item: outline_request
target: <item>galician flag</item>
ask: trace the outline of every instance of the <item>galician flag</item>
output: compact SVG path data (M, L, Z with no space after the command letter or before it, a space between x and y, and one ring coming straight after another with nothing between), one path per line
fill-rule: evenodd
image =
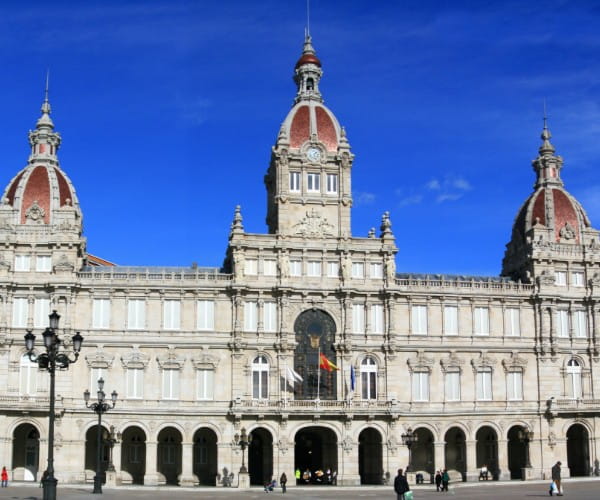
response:
M325 370L329 372L331 372L334 370L338 370L339 368L323 354L321 352L320 357L320 362L319 364L320 368Z

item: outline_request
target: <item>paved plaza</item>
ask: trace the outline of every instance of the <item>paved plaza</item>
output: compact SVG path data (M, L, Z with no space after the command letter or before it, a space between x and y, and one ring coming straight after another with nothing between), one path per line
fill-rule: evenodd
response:
M452 485L448 493L437 493L432 485L414 487L414 498L420 500L429 500L447 497L465 499L487 499L548 498L548 481L533 481L525 482L511 481L509 482L467 483ZM138 500L150 498L174 500L195 499L253 499L264 498L268 495L275 496L282 496L281 489L268 494L258 487L247 490L240 490L233 488L182 488L160 487L131 487L117 489L105 488L102 496L95 499L114 500ZM391 487L366 487L301 487L289 489L285 496L286 500L325 499L335 498L341 500L395 498ZM576 500L596 500L600 498L600 479L582 479L564 481L565 498ZM0 491L0 499L27 500L42 500L42 489L28 485L16 483ZM66 485L58 488L58 500L92 500L92 486Z

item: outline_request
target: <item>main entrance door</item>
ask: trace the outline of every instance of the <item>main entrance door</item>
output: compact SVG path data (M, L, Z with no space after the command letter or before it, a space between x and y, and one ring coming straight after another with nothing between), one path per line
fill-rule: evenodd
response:
M251 485L263 485L268 481L273 480L273 439L271 433L267 430L263 428L257 428L251 431L252 440L248 449L248 467L250 478Z
M569 466L571 476L585 476L589 475L590 464L589 461L589 452L588 433L586 428L580 424L574 424L567 430L567 446L568 468Z
M301 484L328 484L328 482L334 482L337 475L337 438L334 432L328 428L313 426L301 430L296 433L295 440L295 469L301 470ZM330 473L326 473L329 469ZM304 475L308 471L309 474Z

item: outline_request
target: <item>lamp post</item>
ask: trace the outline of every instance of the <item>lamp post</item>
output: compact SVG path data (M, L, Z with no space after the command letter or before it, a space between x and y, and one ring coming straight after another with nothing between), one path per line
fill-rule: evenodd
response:
M526 461L525 468L531 468L530 457L529 443L533 440L534 436L534 432L528 429L520 429L518 433L518 437L521 442L525 444Z
M408 448L409 454L408 467L407 465L406 471L410 470L411 462L411 448L414 443L417 442L418 438L417 434L409 427L406 432L401 435L402 442Z
M98 381L97 401L90 403L90 391L86 390L84 393L84 398L87 408L91 408L98 416L97 439L97 455L96 474L94 478L94 483L93 494L102 494L102 473L101 469L102 435L102 429L101 424L102 414L115 407L118 395L116 391L112 390L111 397L112 405L106 402L106 396L103 390L104 386L104 381L101 377Z
M242 463L239 473L248 473L245 463L244 454L245 456L245 449L249 446L252 441L252 436L248 433L247 435L245 427L241 429L241 434L236 433L234 437L236 444L240 446L242 450Z
M57 335L60 316L55 309L49 316L49 326L42 334L46 352L36 355L34 351L36 336L29 329L24 337L28 357L33 362L37 363L40 369L47 370L50 375L50 389L48 442L47 475L42 481L43 489L43 500L56 500L57 480L54 475L54 432L55 410L55 369L63 370L68 369L69 365L77 361L81 348L83 338L78 331L73 337L71 348L75 359L69 357L70 352L60 348L63 343Z

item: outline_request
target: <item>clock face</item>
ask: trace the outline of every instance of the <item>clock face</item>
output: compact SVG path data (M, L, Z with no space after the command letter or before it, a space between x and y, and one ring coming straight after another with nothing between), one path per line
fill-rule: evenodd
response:
M320 161L321 157L321 152L319 149L315 148L311 148L307 151L306 155L309 161L316 162Z

